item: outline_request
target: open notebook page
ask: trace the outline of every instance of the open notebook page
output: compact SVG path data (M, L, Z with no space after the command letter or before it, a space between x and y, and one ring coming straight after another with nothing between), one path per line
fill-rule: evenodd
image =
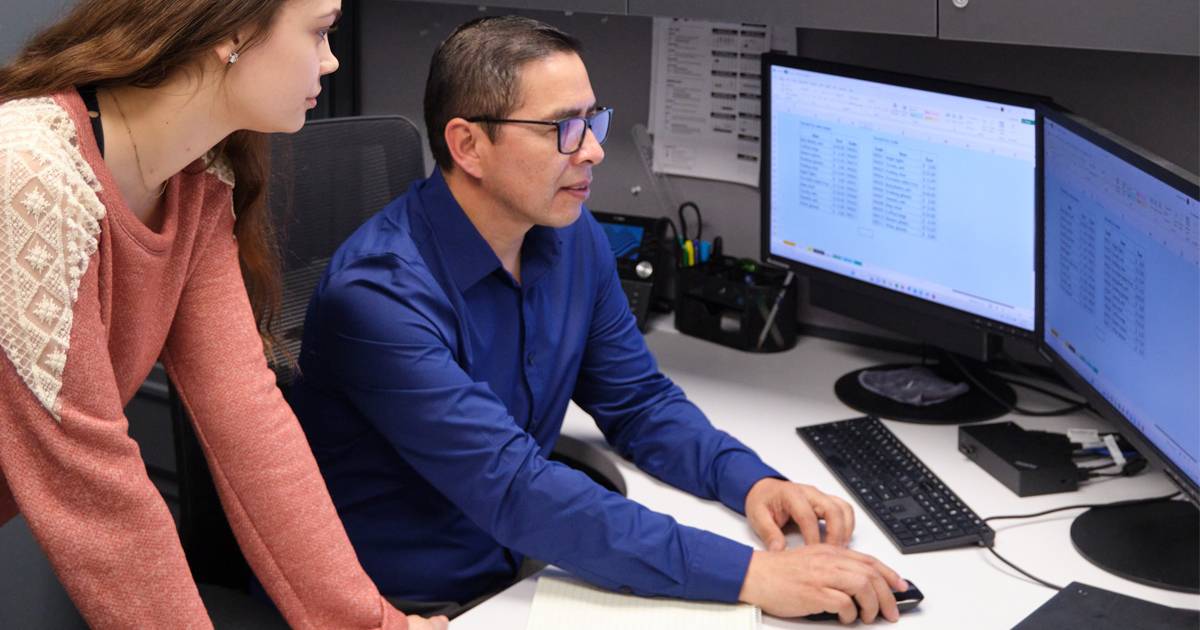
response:
M531 609L527 630L561 630L567 628L574 630L654 630L670 628L686 628L690 630L758 630L761 618L760 610L753 606L642 597L611 592L587 585L570 578L543 575L538 582Z

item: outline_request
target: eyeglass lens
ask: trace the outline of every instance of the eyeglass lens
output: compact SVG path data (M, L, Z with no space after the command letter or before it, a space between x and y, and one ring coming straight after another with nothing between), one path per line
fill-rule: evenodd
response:
M559 130L559 152L570 154L581 149L585 135L585 131L589 123L598 143L602 144L605 140L608 133L612 110L606 109L597 112L588 118L572 118L561 122Z

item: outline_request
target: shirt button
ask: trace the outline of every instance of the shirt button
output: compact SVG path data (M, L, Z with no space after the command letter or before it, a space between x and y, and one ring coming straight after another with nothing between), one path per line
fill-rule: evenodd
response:
M527 356L527 364L531 366L534 365L535 361L535 357L534 353L530 352Z

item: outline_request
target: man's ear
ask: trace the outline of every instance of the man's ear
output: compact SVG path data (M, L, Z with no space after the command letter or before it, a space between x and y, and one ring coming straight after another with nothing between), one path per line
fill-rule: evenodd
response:
M444 131L444 138L451 157L456 166L472 177L480 180L483 176L483 159L491 148L491 142L481 127L462 118L457 117L450 120L447 124Z

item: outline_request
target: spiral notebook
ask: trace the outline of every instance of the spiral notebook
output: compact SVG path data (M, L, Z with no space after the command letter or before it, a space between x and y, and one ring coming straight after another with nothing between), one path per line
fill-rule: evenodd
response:
M611 592L588 585L572 578L543 575L538 582L531 609L527 630L560 630L564 628L575 630L646 630L666 628L686 628L690 630L758 630L761 620L761 611L753 606L642 597Z

